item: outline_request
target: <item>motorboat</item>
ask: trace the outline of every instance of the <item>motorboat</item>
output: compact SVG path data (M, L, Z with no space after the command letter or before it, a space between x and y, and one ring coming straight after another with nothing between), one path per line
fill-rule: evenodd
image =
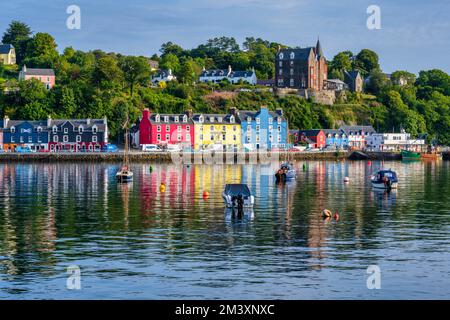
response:
M374 188L381 189L396 189L398 186L398 180L396 172L389 169L390 170L384 169L380 170L376 173L377 174L372 175L371 180L372 185Z
M402 160L417 160L421 158L421 154L420 152L416 152L407 150L401 150Z
M275 174L275 175L277 182L283 182L296 179L297 175L295 168L294 170L291 164L287 163L281 165L280 170L279 168Z
M236 208L253 207L254 203L254 196L252 195L250 190L246 184L227 184L222 194L226 207L231 208Z

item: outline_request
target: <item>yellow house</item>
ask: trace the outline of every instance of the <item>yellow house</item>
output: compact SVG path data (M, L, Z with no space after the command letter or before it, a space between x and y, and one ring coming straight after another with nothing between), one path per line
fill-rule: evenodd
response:
M16 56L15 49L12 45L8 44L0 44L0 62L4 65L12 65L16 64Z
M194 149L199 150L212 149L217 150L232 151L241 147L241 127L239 118L232 114L196 114L192 117L194 124L194 131L195 135L194 140Z

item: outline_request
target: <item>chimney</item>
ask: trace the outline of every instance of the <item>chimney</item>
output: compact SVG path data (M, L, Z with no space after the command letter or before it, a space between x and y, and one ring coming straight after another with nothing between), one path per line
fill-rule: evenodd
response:
M50 127L51 125L52 119L50 115L48 115L47 122L47 127Z
M106 126L107 122L107 118L105 115L103 118L103 124L105 124Z
M4 117L3 124L3 128L6 128L8 124L9 120L9 117L5 115Z
M234 116L238 116L239 113L237 108L236 107L232 107L230 110L230 114L232 114Z
M192 118L193 114L193 110L191 109L189 109L185 111L185 114L190 118Z
M27 72L27 68L26 65L23 65L22 71L25 73Z
M228 68L228 75L230 75L232 71L231 65L229 65Z
M150 110L147 108L145 108L142 113L142 119L147 119L147 121L150 117Z
M90 125L91 120L92 119L88 118L86 120L87 125Z

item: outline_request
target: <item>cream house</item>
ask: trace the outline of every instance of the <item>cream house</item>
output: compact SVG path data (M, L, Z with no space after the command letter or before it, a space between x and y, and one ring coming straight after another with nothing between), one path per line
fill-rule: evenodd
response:
M12 65L16 64L16 54L14 46L10 44L0 44L0 63L1 63L5 65Z

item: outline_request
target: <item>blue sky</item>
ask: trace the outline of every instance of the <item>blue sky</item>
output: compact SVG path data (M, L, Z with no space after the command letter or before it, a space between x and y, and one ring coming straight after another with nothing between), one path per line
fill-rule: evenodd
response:
M350 50L356 53L363 48L372 49L379 54L382 67L386 73L400 69L415 72L435 68L450 72L450 1L446 0L292 0L141 0L116 1L96 0L15 0L2 3L0 15L0 33L2 34L12 18L28 23L34 32L49 32L55 37L60 51L69 46L82 50L99 49L129 54L149 56L158 51L162 43L172 41L186 48L192 48L212 37L225 35L235 37L241 44L247 35L295 46L312 46L320 35L326 58L331 59L339 51ZM66 8L73 3L81 8L82 18L81 30L70 30L66 28ZM366 26L367 15L366 10L371 3L381 7L381 30L368 30Z

